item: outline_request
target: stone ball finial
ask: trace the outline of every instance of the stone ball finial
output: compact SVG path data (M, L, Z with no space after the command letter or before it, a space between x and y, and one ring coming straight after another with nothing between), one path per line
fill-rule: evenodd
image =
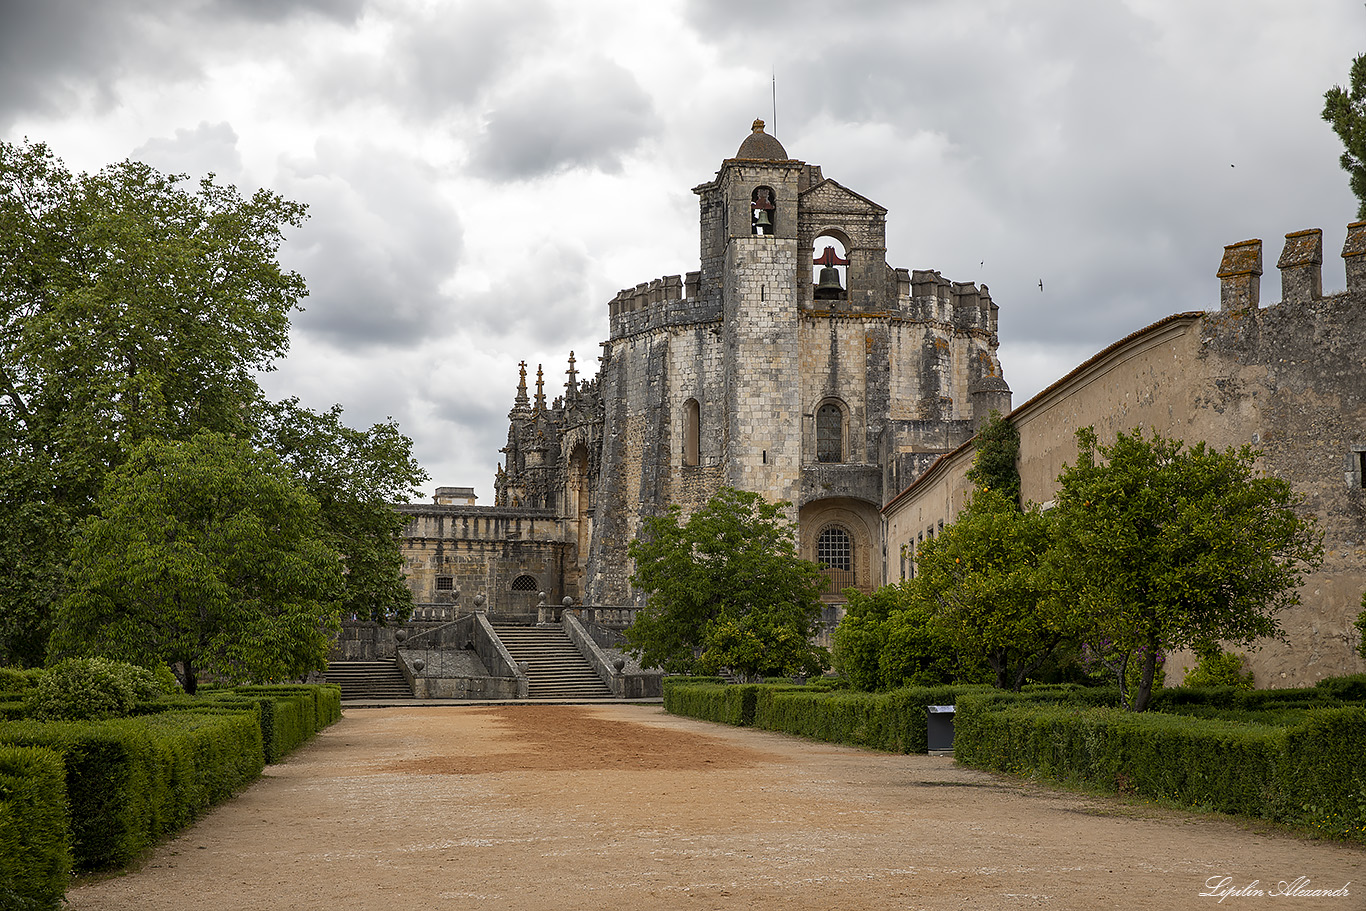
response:
M612 659L612 665L617 674L621 673L626 663L625 657L617 656Z
M546 602L547 598L547 593L543 591L538 592L539 599L539 603L543 606Z
M562 606L567 608L572 606L574 603L574 597L566 595L562 600Z
M395 637L398 642L405 642L409 635L407 629L400 629L395 632Z
M411 663L412 668L417 672L421 672L425 667L425 661L420 658L416 658Z
M483 592L475 596L474 603L476 610L482 610L487 601L487 597Z

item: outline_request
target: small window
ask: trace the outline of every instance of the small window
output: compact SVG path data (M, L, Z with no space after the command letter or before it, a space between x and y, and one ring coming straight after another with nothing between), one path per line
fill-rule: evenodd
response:
M1357 478L1359 487L1366 489L1366 451L1356 451L1357 461Z
M683 453L683 465L688 466L697 466L700 462L700 406L696 399L689 398L684 406Z
M538 588L537 582L533 576L524 574L515 578L511 586L511 591L530 592L536 592Z
M848 572L852 570L852 542L849 534L843 527L831 525L820 531L817 542L817 560L831 569Z
M438 576L436 579L436 591L450 591L454 590L454 581L452 576Z
M819 408L816 415L816 427L817 461L835 463L843 461L843 412L837 404L827 403Z

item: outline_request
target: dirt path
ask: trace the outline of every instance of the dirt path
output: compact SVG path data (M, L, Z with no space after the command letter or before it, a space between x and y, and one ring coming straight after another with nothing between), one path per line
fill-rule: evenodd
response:
M1245 829L1226 821L1054 791L959 768L946 758L879 754L667 716L655 705L356 709L241 795L162 847L135 873L78 886L68 894L70 911L179 911L485 909L532 911L692 909L1074 909L1301 908L1366 909L1366 851ZM1348 889L1346 897L1288 897L1272 894L1301 876L1316 889ZM1225 876L1228 888L1255 886L1264 896L1200 896Z

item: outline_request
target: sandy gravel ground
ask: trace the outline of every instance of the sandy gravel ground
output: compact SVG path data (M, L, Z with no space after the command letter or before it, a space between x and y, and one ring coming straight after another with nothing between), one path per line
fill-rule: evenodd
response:
M950 758L888 755L677 718L649 705L533 706L356 709L253 786L150 855L134 873L78 884L68 895L71 911L169 911L510 909L516 911L699 909L1047 909L1366 908L1366 852L1211 818L1054 790L957 767ZM1347 888L1345 897L1280 896L1282 882L1293 891ZM1211 894L1234 889L1263 894Z

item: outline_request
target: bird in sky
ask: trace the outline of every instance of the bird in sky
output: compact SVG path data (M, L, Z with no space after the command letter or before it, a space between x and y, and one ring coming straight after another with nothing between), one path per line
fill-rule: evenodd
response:
M1044 289L1044 285L1042 279L1041 278L1039 281L1039 289L1042 293Z

